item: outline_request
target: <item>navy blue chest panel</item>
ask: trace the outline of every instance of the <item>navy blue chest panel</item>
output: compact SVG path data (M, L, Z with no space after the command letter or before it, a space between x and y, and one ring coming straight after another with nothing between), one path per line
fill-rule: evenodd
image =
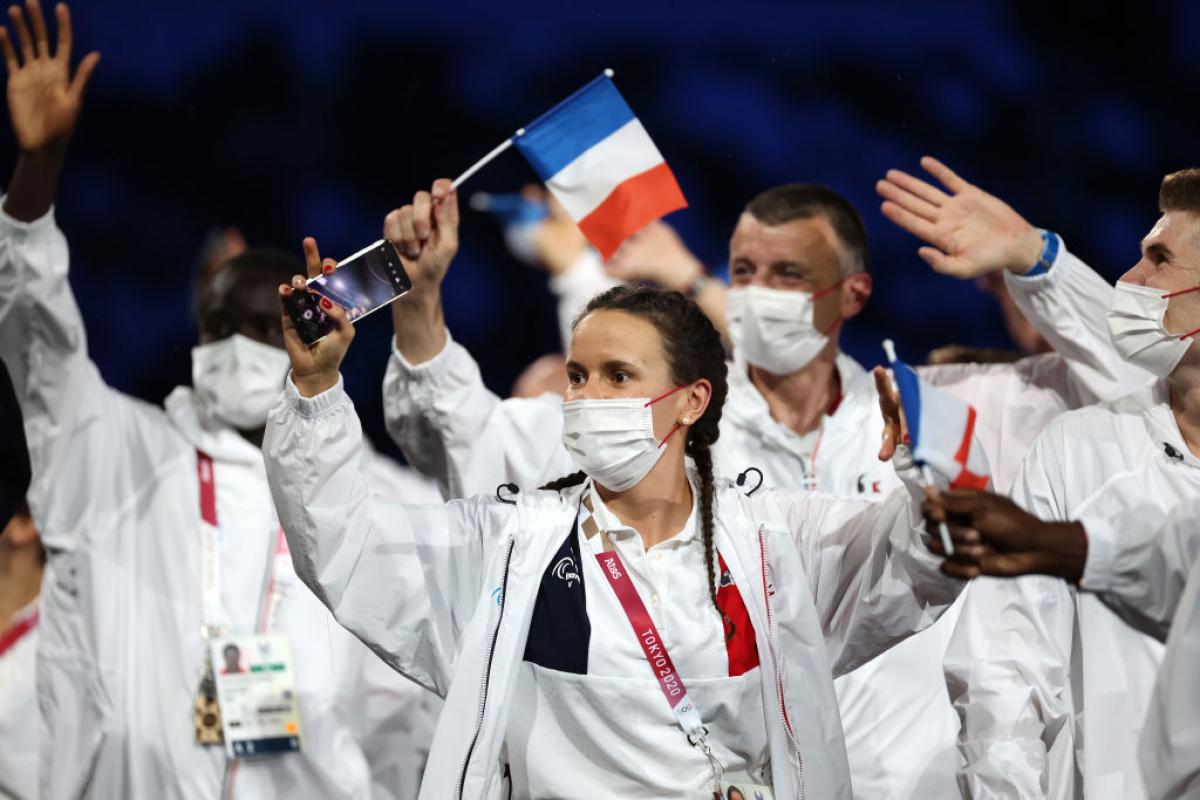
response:
M535 603L523 660L542 667L573 674L587 675L591 627L586 607L586 594L578 536L578 518L569 533L553 556L542 577ZM727 652L730 676L738 676L759 665L754 628L745 605L723 558L718 554L720 577L716 599L725 616Z
M578 541L578 518L552 558L541 580L535 603L523 660L543 667L569 673L586 674L591 627L586 608L586 593Z

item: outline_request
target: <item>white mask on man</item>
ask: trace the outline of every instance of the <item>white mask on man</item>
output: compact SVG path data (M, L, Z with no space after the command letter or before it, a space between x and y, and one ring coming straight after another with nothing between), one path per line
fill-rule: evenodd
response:
M651 405L684 387L678 387L657 398L624 398L620 399L574 400L563 403L563 425L562 442L577 467L605 488L617 492L623 492L638 484L652 469L665 451L666 442L681 426L677 424L660 443L655 436Z
M290 364L287 352L283 349L255 341L239 333L221 340L192 348L192 365L193 385L202 416L213 418L241 430L253 430L264 426L270 408L281 390Z
M776 375L787 375L806 367L827 344L829 329L820 332L814 325L814 301L842 285L840 281L832 286L815 293L753 286L731 289L727 294L727 317L735 354L750 364Z
M1164 318L1171 297L1200 290L1200 286L1169 294L1147 286L1118 281L1107 317L1111 340L1115 348L1124 359L1162 378L1172 373L1191 345L1193 337L1200 329L1179 335L1170 333L1165 327Z

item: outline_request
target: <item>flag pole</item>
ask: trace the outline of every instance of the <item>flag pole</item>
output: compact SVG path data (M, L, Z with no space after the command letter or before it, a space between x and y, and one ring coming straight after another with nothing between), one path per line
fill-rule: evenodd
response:
M452 188L456 189L468 179L512 146L515 137L507 139L488 153L456 178L452 184ZM515 136L520 136L524 134L524 128L517 130Z
M939 522L938 532L946 556L952 556L955 551L946 521ZM894 370L897 357L893 341L885 338L882 345L890 365ZM920 469L923 482L928 487L936 487L935 478L928 464L921 464Z

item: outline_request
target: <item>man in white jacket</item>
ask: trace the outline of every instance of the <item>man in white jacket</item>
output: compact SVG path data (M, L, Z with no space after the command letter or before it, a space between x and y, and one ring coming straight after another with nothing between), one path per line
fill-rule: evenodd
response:
M14 19L20 58L6 36L0 38L9 74L9 110L21 156L0 213L0 354L12 375L25 420L33 470L30 504L49 556L41 602L36 682L42 721L41 798L352 798L412 796L432 724L431 695L396 674L338 625L294 575L269 493L259 444L270 404L288 369L274 287L292 271L295 258L269 251L249 252L222 266L204 287L198 304L201 344L193 352L194 389L178 388L161 409L122 395L106 385L87 355L86 334L68 283L68 251L51 209L67 141L77 122L84 88L99 56L86 56L72 81L70 73L70 22L65 5L58 5L59 47L52 53L39 7L28 6L32 34L21 16ZM233 634L280 633L291 643L302 752L234 761L212 740L211 688L203 685L209 648L204 631ZM370 471L394 477L375 459Z
M948 685L963 722L961 740L967 764L962 780L964 790L974 797L1137 798L1145 795L1136 757L1138 740L1162 654L1162 644L1128 624L1093 595L1076 592L1061 581L1033 576L1010 581L982 578L971 585L945 663ZM1114 345L1125 358L1160 377L1155 383L1126 397L1063 415L1044 429L1019 472L1012 494L1017 503L1042 520L1113 519L1146 505L1166 514L1200 490L1200 350L1193 341L1200 322L1200 171L1191 170L1166 176L1160 192L1161 217L1142 243L1142 258L1118 283L1108 319Z
M34 669L38 637L38 600L45 556L28 509L20 509L0 532L0 741L5 743L0 749L0 799L31 800L37 796L39 730L36 724L37 712Z
M791 186L766 192L741 215L730 246L735 290L791 308L820 293L815 310L794 309L781 315L744 301L735 359L716 457L718 472L733 480L751 466L742 487L803 486L843 496L877 498L898 484L894 471L875 457L880 431L874 386L863 369L837 347L840 326L861 309L870 291L865 232L855 210L843 199L821 187ZM1061 351L1010 365L954 365L923 371L923 376L979 407L978 435L992 464L994 485L1004 491L1027 446L1043 425L1062 411L1113 393L1124 382L1142 383L1148 376L1122 362L1111 349L1102 318L1112 288L1069 253L1054 234L1044 237L1008 206L929 159L925 164L951 186L949 195L901 172L889 173L886 209L903 224L914 211L926 214L908 228L939 247L961 277L1002 268L1018 302ZM560 441L561 400L550 397L503 401L487 390L469 353L450 339L442 322L439 286L457 245L457 230L441 230L432 214L429 194L420 192L410 206L390 214L385 231L407 257L415 289L393 306L398 343L385 377L384 402L389 429L415 467L438 479L447 498L494 492L498 483L513 482L528 490L573 470ZM864 797L955 797L957 721L940 678L941 655L954 623L943 620L838 682L856 793ZM777 351L793 351L790 365L773 358ZM917 193L940 199L934 213ZM1056 250L1044 265L1038 259L1051 242ZM1028 278L1017 274L1039 266L1044 275Z

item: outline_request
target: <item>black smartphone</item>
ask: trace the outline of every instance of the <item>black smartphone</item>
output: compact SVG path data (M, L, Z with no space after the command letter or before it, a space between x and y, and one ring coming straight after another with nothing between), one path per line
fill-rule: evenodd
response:
M322 296L343 308L352 323L395 300L411 289L411 282L392 244L385 240L380 240L364 248L341 262L332 274L318 276L307 281L308 293L293 292L285 304L301 339L311 346L328 334L333 328L332 322L320 307L319 300Z

